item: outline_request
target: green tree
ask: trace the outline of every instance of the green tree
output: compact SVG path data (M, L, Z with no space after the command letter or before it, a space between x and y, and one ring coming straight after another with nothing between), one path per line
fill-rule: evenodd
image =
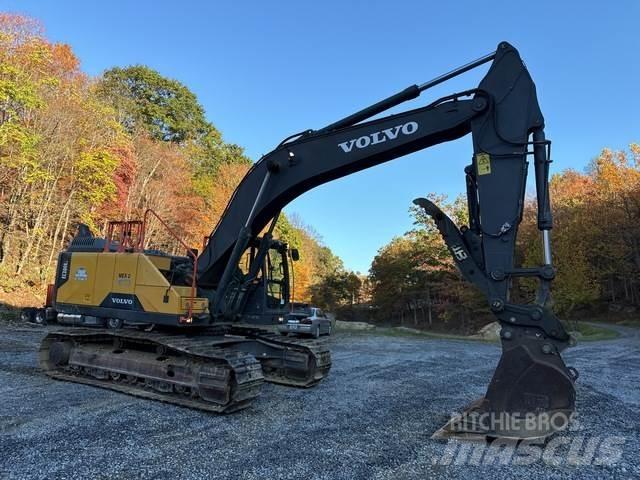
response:
M158 72L144 65L136 65L123 68L115 67L106 71L98 85L98 92L101 97L107 100L117 109L120 121L131 134L144 128L154 139L179 143L196 140L205 143L221 143L220 133L205 119L204 110L197 100L195 94L178 81L164 77Z
M105 72L97 84L96 91L101 98L115 108L120 122L131 136L147 135L153 140L175 144L187 160L191 172L192 180L187 190L202 200L206 212L223 210L224 205L215 205L217 181L221 166L226 165L237 165L248 166L252 163L244 154L242 148L237 145L224 142L220 133L205 117L205 113L195 94L179 81L165 77L158 72L144 65L137 65L123 68L115 67Z
M400 237L396 237L379 251L372 264L369 277L372 288L372 300L377 309L381 321L410 322L413 326L442 324L447 323L446 329L467 332L472 330L487 319L486 302L476 290L462 279L432 219L421 208L411 207L410 211L414 219L415 228ZM463 197L458 197L452 202L447 201L446 196L431 194L427 197L440 206L459 226L467 222L466 203Z

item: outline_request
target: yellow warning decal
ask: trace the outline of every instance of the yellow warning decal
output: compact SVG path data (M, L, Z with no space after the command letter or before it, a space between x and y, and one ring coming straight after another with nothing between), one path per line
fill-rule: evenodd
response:
M491 164L490 155L486 153L480 153L476 155L477 173L479 175L486 175L491 173Z

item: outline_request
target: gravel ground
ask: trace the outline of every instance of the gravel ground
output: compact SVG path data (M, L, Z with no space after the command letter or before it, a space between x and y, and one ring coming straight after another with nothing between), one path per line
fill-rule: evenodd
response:
M1 326L0 331L0 479L37 478L297 478L381 479L428 478L545 478L640 478L640 415L640 337L637 330L619 328L625 336L612 341L585 343L569 351L564 358L582 373L577 385L580 429L562 435L554 457L533 457L529 465L491 464L487 451L480 460L465 462L461 453L446 457L454 446L431 440L430 435L455 411L484 393L500 353L497 346L478 342L383 336L372 334L339 334L329 340L333 355L333 368L328 378L312 390L292 389L266 384L261 395L250 409L230 415L214 415L135 398L102 389L50 380L37 370L36 351L43 330ZM622 455L613 465L579 465L567 460L568 442L592 440L597 447L594 459L605 449L600 443L609 436L623 436Z

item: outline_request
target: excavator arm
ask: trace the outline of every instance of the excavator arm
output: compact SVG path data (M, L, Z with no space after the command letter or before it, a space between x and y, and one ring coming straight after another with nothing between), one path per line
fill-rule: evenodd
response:
M569 345L570 337L547 305L550 281L554 278L549 237L552 222L548 193L549 145L544 134L544 120L538 104L535 86L516 49L503 41L495 52L420 86L414 85L393 96L322 129L307 131L287 139L256 163L237 188L198 262L198 286L215 290L214 314L223 312L226 291L239 259L251 241L296 197L321 184L437 144L472 134L474 150L471 163L465 170L469 211L469 226L460 228L435 205L426 199L414 200L433 218L463 276L482 291L500 323L503 353L486 395L440 431L439 435L473 435L523 438L544 437L564 426L556 418L567 419L574 411L576 371L566 367L559 353ZM544 244L544 258L541 266L533 268L514 267L515 240L522 215L529 158L533 158L538 204L538 224ZM367 119L418 95L424 90L489 61L492 65L477 88L442 98L427 106L372 120ZM510 302L509 293L513 278L523 276L538 278L539 286L536 303L523 305Z

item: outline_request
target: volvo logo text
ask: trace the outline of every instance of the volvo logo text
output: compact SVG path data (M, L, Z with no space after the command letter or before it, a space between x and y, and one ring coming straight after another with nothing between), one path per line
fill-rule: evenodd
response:
M113 303L127 305L133 305L133 301L132 299L124 298L112 297L111 299Z
M346 153L350 153L354 147L361 149L391 140L395 140L400 134L407 135L413 134L417 131L419 126L417 122L412 121L404 124L379 131L344 142L338 144L341 149Z

